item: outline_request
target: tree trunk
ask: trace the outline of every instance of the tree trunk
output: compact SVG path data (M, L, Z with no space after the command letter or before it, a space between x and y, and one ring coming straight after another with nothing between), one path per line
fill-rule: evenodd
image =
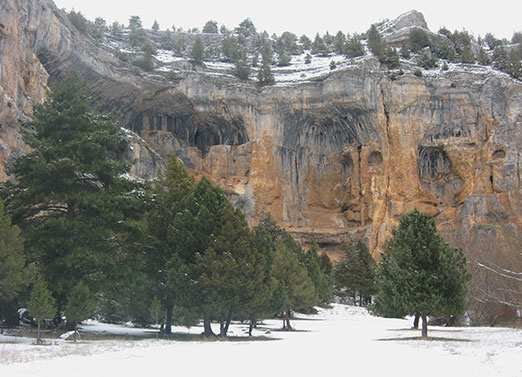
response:
M232 314L232 309L230 309L226 320L225 327L225 335L224 333L225 337L227 333L231 322Z
M248 331L249 336L252 336L252 333L254 326L255 328L256 320L255 318L251 318L249 325L249 333Z
M208 316L204 316L204 335L208 337L212 336L216 336L215 335L212 330L211 325L211 321L209 317Z
M75 320L74 331L74 340L75 344L77 342L78 328L78 322L79 321Z
M418 329L419 321L420 317L420 313L416 312L418 313L415 313L414 321L413 323L413 327L411 328L415 329Z
M290 321L291 311L289 310L285 312L284 324L283 329L286 330L292 330L292 325L291 327Z
M39 319L37 322L38 329L37 330L37 344L41 344L40 330L41 328L41 322Z
M173 307L172 305L168 305L166 309L166 322L164 330L164 334L171 334L172 330L171 328L172 324L173 311Z
M422 337L424 338L428 337L428 330L427 317L425 313L422 313Z

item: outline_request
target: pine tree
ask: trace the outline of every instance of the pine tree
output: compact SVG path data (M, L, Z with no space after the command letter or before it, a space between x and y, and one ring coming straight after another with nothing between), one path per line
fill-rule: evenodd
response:
M409 41L408 46L411 51L415 53L419 52L426 47L430 45L430 41L429 40L428 35L425 30L418 28L412 28L409 33Z
M31 315L37 322L38 329L37 338L37 344L42 344L41 336L40 336L42 320L51 318L56 314L55 300L48 289L46 282L39 277L34 283L32 290L31 290L29 302L27 303L27 307Z
M65 305L64 312L68 324L73 326L75 333L74 339L76 342L77 338L76 335L79 323L88 318L94 310L95 302L88 287L83 281L79 281L69 292L67 304Z
M247 57L246 49L242 47L241 52L239 57L235 62L235 74L240 80L244 80L244 81L248 80L250 73L250 65L248 64Z
M363 56L365 53L364 47L360 40L358 36L354 34L354 35L347 40L345 48L345 53L347 57L352 58Z
M207 33L218 34L218 26L216 21L210 20L206 22L202 30L203 33Z
M20 234L21 232L17 226L11 224L11 220L8 214L5 213L3 203L0 201L0 325L2 324L6 314L4 310L6 304L17 297L21 289L25 286L30 274L30 269L26 268L26 258L24 253L23 240Z
M427 215L415 210L402 216L398 229L393 231L393 235L386 247L386 254L381 264L378 280L378 293L376 299L376 308L378 313L399 315L419 313L422 320L422 337L428 337L427 320L427 315L459 315L464 311L467 286L469 275L466 269L466 260L461 250L452 248L442 240L436 229L434 219L429 219Z
M346 38L343 32L339 30L334 39L334 51L338 54L343 54L346 43Z
M204 48L205 50L204 43L202 37L199 35L195 38L195 42L192 47L191 53L191 57L192 61L196 64L201 64L203 63L204 55Z
M333 273L334 286L337 294L341 297L352 297L354 304L357 302L356 297L359 296L359 305L368 304L371 302L371 298L376 292L376 265L365 244L359 241L357 243L349 244L345 246L341 260L335 265Z
M129 40L132 46L138 47L142 45L145 41L145 32L143 29L142 22L139 16L131 16L129 19Z
M386 44L382 39L380 34L375 24L372 24L370 28L367 33L368 47L373 54L377 57L384 55Z
M160 27L159 22L158 24L157 20L154 20L153 24L151 28L154 31L159 31Z
M323 38L320 37L318 33L317 33L311 45L311 51L313 55L327 56L329 52L327 47L325 43L324 42Z
M58 308L62 309L66 301L68 289L83 278L93 293L99 292L111 278L117 279L123 259L124 240L134 232L132 223L143 206L138 184L123 177L129 168L117 159L128 147L123 131L113 115L102 114L94 104L87 87L73 73L57 85L44 103L35 107L33 119L24 125L24 141L33 151L19 157L7 168L14 180L3 184L2 195L14 223L22 228L30 261L37 260L40 268L58 302Z
M176 231L175 226L177 219L184 213L188 213L185 201L194 188L194 182L183 163L173 154L169 159L165 170L160 173L152 188L153 204L146 216L148 227L148 233L155 239L152 243L153 248L146 255L147 274L152 284L152 290L160 300L167 314L166 318L165 333L170 334L171 330L173 308L175 304L179 304L182 284L181 280L185 275L180 276L176 273L186 273L185 268L179 255L179 246L176 242L181 240L172 238L172 232Z
M272 51L270 46L268 42L266 42L263 47L262 54L262 63L260 68L258 71L258 82L262 85L271 85L275 83L275 80L271 70Z
M277 312L283 314L283 329L288 330L292 329L290 322L291 311L307 309L318 303L318 299L314 285L308 274L308 271L301 261L304 257L302 250L295 240L289 235L284 233L280 238L277 244L273 267L273 276L276 281L276 290L274 294L275 308Z
M515 51L516 50L511 50L507 61L505 71L514 78L518 79L522 79L522 66L520 57L519 57Z

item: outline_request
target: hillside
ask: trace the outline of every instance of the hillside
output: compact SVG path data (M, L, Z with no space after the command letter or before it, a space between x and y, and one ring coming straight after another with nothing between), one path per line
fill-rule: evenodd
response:
M255 222L260 214L268 212L303 242L313 233L321 248L335 255L344 242L364 238L376 257L403 212L417 208L435 217L446 239L470 252L495 250L511 255L515 239L522 231L521 190L522 82L492 66L441 59L430 69L418 66L427 48L392 64L370 52L369 39L359 38L365 53L355 58L328 50L314 53L298 40L294 56L290 54L290 65L278 66L275 53L271 67L275 81L273 85L259 85L256 78L261 63L260 48L253 37L246 38L246 56L250 62L257 53L259 62L247 80L240 80L234 73L235 65L220 56L195 64L190 55L198 35L207 47L222 45L224 34L172 32L170 36L185 39L185 48L181 53L161 47L167 31L142 30L154 47L148 50L130 43L130 29L122 28L119 34L109 30L97 39L71 23L70 18L49 0L8 0L0 5L0 112L1 166L25 150L19 134L19 119L30 117L32 105L43 101L49 84L74 69L89 85L104 108L121 110L123 126L134 132L135 145L128 158L137 160L132 172L150 179L165 157L175 152L196 175L206 175L226 190L231 200ZM376 26L388 46L400 47L412 28L423 29L429 36L444 37L429 31L421 14L412 12ZM472 41L467 46L478 54L480 45ZM505 45L506 50L515 50L516 45ZM492 60L494 50L485 51ZM311 63L305 63L307 54L311 55Z

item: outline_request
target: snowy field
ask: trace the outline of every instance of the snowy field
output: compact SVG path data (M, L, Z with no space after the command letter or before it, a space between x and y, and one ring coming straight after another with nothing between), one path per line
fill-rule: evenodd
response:
M266 321L253 335L276 339L272 341L202 341L190 342L149 339L143 340L111 340L83 341L76 344L54 339L51 345L37 347L29 339L0 336L0 376L11 377L26 376L51 377L72 376L76 377L111 376L308 376L328 375L333 376L429 376L446 377L457 376L490 377L495 376L522 377L522 330L502 328L452 328L430 327L429 335L443 340L406 339L419 337L420 331L409 330L412 321L371 317L364 309L335 304L332 309L320 310L318 315L302 316L291 322L298 331L290 332L273 331L281 327L281 321ZM134 335L143 334L150 330L119 327L88 322L83 331L102 333L104 332ZM245 335L247 325L233 324L232 335ZM192 328L190 332L197 335L201 328ZM187 332L186 328L175 328L180 332Z

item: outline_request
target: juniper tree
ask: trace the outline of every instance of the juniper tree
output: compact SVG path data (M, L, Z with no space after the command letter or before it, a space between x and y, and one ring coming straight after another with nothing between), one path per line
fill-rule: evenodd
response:
M37 345L42 343L40 334L41 332L41 323L43 320L52 318L56 314L55 300L51 293L47 288L47 284L42 278L38 278L34 283L33 287L30 294L30 298L27 304L27 307L31 315L37 322Z
M94 298L86 284L82 281L79 281L71 290L69 293L67 303L64 309L64 313L68 323L75 331L74 340L77 341L77 334L78 324L82 321L90 317L90 316L94 310L95 303Z
M392 232L393 235L386 247L386 253L381 263L377 281L378 291L376 299L376 308L378 313L389 315L419 314L422 319L422 337L428 337L427 316L432 315L460 315L464 310L469 275L466 269L466 260L461 250L452 248L444 241L437 232L434 220L426 215L415 210L402 216L398 228Z

